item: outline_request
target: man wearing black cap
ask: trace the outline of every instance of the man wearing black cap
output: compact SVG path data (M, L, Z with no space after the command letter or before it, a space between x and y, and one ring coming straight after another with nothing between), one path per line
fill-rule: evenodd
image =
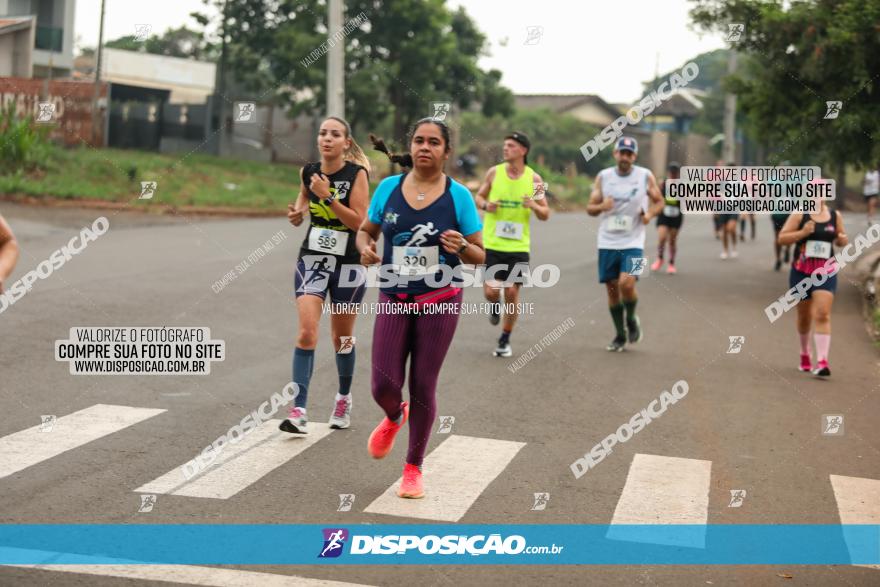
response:
M542 178L527 165L527 157L531 146L528 137L520 132L514 132L505 137L503 148L504 162L489 169L475 197L477 206L485 212L484 217L483 235L486 252L486 280L484 284L484 295L497 309L500 298L500 289L504 288L504 299L505 313L502 333L494 353L495 357L511 357L512 353L509 341L518 313L519 289L524 281L528 268L530 245L529 223L532 211L541 221L549 219L550 210L545 198ZM494 326L500 322L500 312L493 310L489 320Z
M645 225L654 217L661 213L664 203L653 174L646 168L634 165L637 156L638 146L635 138L623 136L619 139L613 153L617 165L603 170L598 174L587 209L589 215L602 217L598 233L598 259L599 281L605 284L616 336L605 350L617 352L623 351L627 341L631 344L641 341L642 335L639 318L636 314L637 295L635 287L638 275L648 260L644 257Z
M658 271L664 263L665 246L668 238L669 244L669 262L667 268L667 274L676 274L675 259L677 248L677 236L683 220L679 200L674 198L665 198L663 210L657 218L658 238L658 257L651 266L651 271ZM677 180L680 175L680 165L676 162L670 162L668 169L668 179ZM662 195L665 196L666 188L664 180L660 187Z

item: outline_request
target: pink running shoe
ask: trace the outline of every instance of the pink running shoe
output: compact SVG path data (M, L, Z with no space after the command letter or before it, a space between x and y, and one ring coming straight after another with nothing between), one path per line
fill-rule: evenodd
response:
M279 429L288 433L301 434L307 434L307 418L306 411L304 408L294 407L289 408L289 417L280 423Z
M811 359L809 354L800 354L800 362L799 371L804 372L811 372L812 368Z
M397 433L407 420L409 410L408 403L404 402L401 405L403 415L400 424L396 424L386 416L373 431L368 440L368 450L372 457L376 459L384 458L391 450L393 446L395 437Z
M424 490L422 477L422 473L417 466L410 464L406 464L404 468L401 484L398 493L399 497L404 498L418 499L424 497Z
M667 267L667 274L673 275L672 274L677 274L677 270L674 264L670 263Z
M662 266L664 262L665 261L661 258L657 258L654 263L650 266L651 271L655 271L659 270Z
M831 375L831 372L827 360L824 359L819 361L816 368L812 372L812 374L818 377L827 377Z

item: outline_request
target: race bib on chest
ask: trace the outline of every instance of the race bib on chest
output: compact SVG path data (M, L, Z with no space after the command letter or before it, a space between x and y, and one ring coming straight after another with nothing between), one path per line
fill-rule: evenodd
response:
M632 230L632 217L621 215L614 215L607 218L606 229L610 232L627 232Z
M521 240L523 235L523 224L509 221L497 221L495 233L497 237L515 240Z
M808 240L805 247L805 253L807 257L827 259L831 256L831 242L822 241Z
M344 255L347 245L349 234L345 232L323 228L319 228L312 226L309 236L309 249L335 255Z
M399 275L425 275L436 272L435 268L439 263L439 246L420 247L414 246L394 246L392 253L392 262L396 269Z
M681 212L679 207L677 206L666 205L663 209L663 215L667 217L674 218L679 216Z

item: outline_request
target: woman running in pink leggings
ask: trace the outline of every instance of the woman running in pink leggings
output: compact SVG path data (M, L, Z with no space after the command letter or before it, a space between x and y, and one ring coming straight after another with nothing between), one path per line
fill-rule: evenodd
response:
M411 172L385 178L374 193L366 218L357 235L357 247L364 265L382 264L394 268L395 281L380 286L380 310L375 323L372 351L372 395L386 415L370 436L367 449L374 458L384 458L392 448L396 434L409 418L410 424L409 446L398 496L409 498L424 497L421 467L436 412L436 387L440 370L457 325L462 297L461 281L452 277L453 270L462 263L479 265L484 262L480 220L472 196L466 188L445 175L442 169L450 151L449 128L442 122L428 117L417 122L412 130L409 156L392 156L392 160L412 168ZM407 357L410 363L409 376L410 403L404 402L402 396ZM381 233L385 237L382 258L376 253L376 242ZM443 303L447 311L434 311L426 306Z

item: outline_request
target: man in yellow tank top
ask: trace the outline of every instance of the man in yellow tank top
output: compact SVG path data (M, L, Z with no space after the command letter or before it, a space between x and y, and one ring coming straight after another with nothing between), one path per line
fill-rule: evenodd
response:
M532 212L541 221L549 219L550 210L545 197L543 179L526 163L531 141L521 132L514 132L505 138L503 149L504 163L490 168L475 197L478 208L485 212L483 234L486 249L484 295L497 308L503 288L505 313L502 333L494 353L495 357L511 357L512 353L509 341L518 313L519 290L528 272L530 245L530 235L529 224ZM493 311L489 321L496 326L500 321L500 312Z

